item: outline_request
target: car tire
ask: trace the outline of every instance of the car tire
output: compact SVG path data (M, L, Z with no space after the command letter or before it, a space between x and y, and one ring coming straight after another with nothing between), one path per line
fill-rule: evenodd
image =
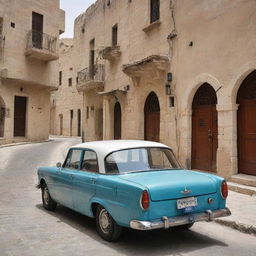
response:
M110 242L117 241L121 234L122 229L123 228L118 225L107 211L105 208L100 205L97 207L96 216L96 224L97 230L100 236L105 240Z
M42 200L44 208L49 211L54 211L57 205L57 203L51 198L48 188L46 184L43 184L41 188L42 190Z

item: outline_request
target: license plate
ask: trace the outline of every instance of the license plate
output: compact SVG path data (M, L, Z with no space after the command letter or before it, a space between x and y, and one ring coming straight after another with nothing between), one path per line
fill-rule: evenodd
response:
M197 206L197 198L193 197L188 197L190 198L178 199L177 202L177 207L178 209L182 209L190 207L194 207Z

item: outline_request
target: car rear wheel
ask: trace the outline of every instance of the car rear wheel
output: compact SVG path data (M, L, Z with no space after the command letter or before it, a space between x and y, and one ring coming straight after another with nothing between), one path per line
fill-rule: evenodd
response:
M55 209L57 205L57 203L51 198L48 188L46 184L43 184L41 190L42 188L42 199L43 205L45 209L51 211L55 210Z
M111 216L104 207L103 207L99 205L97 208L96 217L96 222L97 230L99 234L104 240L109 241L116 241L120 236L122 229L119 225L117 225L113 218Z

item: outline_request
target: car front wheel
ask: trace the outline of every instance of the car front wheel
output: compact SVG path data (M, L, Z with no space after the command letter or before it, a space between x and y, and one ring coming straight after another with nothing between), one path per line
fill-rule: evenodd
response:
M104 207L103 207L99 205L97 208L96 217L96 222L97 230L99 234L103 239L111 242L112 241L116 241L120 236L122 229L119 225L116 224L116 223L111 216Z
M57 205L57 203L51 198L48 188L46 184L43 184L42 187L42 199L43 205L45 209L51 211L55 210L55 209Z

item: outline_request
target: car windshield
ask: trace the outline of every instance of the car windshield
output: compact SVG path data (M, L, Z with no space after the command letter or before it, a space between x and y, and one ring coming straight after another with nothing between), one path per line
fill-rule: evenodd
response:
M151 171L170 169L182 169L171 150L165 148L161 148L153 147L151 148L139 148L122 150L114 152L108 155L105 159L105 168L107 174L118 174L134 172Z

